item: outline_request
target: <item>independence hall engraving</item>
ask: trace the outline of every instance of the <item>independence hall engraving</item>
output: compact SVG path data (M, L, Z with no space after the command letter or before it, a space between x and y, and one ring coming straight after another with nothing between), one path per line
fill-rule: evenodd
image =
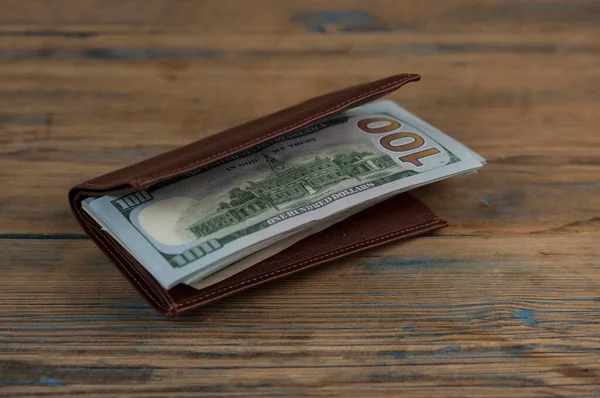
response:
M272 172L270 176L260 181L249 181L246 189L234 188L230 191L230 200L219 204L216 212L209 215L188 228L197 237L207 236L223 228L238 223L256 215L270 208L278 209L279 205L312 195L342 181L353 178L357 179L362 175L381 170L395 165L394 161L388 156L384 154L374 154L367 152L352 152L334 155L333 158L316 156L313 160L303 164L287 167L284 161L263 155Z

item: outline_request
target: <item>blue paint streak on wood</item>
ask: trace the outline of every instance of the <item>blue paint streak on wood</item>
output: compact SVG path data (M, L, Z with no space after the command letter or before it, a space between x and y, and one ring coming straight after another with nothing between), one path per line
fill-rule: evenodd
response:
M514 317L521 320L525 321L528 325L533 326L539 325L538 324L538 322L535 318L532 311L528 310L518 310L513 313Z
M327 33L330 29L336 32L340 32L347 33L352 32L371 33L384 32L389 30L389 26L384 22L378 18L366 12L359 10L320 10L322 11L299 12L292 17L292 22L304 25L308 31L318 33Z
M65 385L65 384L63 380L59 378L53 377L40 376L39 381L40 384L42 384L50 386L61 386Z
M447 266L455 263L459 263L458 261L447 259L405 259L393 256L385 256L373 259L376 261L362 262L359 264L369 269L372 269L376 267L419 267L442 266Z
M261 58L266 58L280 56L292 56L296 57L303 56L334 56L347 55L351 53L350 49L345 48L335 49L326 49L310 48L312 49L300 50L285 50L287 51L279 50L247 50L240 53L245 56Z
M492 206L492 203L490 199L485 198L481 198L479 201L483 206L490 207Z
M398 351L394 350L390 351L381 351L377 353L378 357L385 358L403 359L444 358L449 358L450 356L454 358L461 357L477 357L498 358L506 355L507 353L513 356L522 356L532 351L535 347L531 345L521 345L512 347L485 349L478 349L474 350L468 349L463 350L461 346L450 346L441 350L431 351Z
M482 308L484 309L480 309L470 312L470 315L471 319L484 319L486 314L492 310L490 309Z
M516 345L518 346L507 347L502 349L507 351L511 354L517 356L519 356L525 353L532 351L535 347L531 345Z
M391 357L395 359L406 359L408 356L406 352L398 351L383 351L378 353L379 358L380 357L389 358Z

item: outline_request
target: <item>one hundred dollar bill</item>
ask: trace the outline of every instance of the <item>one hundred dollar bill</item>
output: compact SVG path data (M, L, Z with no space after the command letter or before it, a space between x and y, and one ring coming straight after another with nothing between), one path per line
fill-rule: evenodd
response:
M85 200L83 208L127 250L167 289L179 283L203 286L221 270L237 262L224 276L283 249L296 240L333 223L352 213L398 193L445 178L474 171L485 163L484 159L466 147L390 101L378 101L323 120L169 181L140 191Z

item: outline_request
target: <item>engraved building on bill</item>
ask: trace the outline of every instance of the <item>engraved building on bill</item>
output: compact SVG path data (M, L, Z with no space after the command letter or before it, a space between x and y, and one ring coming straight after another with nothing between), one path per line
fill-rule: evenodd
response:
M197 237L206 236L226 227L238 223L256 215L270 208L278 209L278 206L316 193L345 180L353 178L358 179L363 175L388 168L395 165L394 161L388 156L384 154L374 154L367 152L352 152L334 155L333 158L316 156L313 160L305 163L288 167L285 162L266 155L262 155L272 171L268 177L259 181L249 181L246 189L234 188L230 191L230 202L220 202L216 212L209 215L188 228Z

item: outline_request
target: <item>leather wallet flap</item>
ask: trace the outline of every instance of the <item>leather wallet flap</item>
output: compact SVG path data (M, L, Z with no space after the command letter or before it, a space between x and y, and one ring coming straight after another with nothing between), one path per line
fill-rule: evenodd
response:
M153 184L175 177L265 142L312 123L320 119L374 100L396 90L408 82L420 80L420 76L415 74L400 74L380 80L351 87L317 97L280 111L229 129L182 147L101 176L74 187L69 194L72 200L81 192L86 196L97 196L130 188L141 189Z

